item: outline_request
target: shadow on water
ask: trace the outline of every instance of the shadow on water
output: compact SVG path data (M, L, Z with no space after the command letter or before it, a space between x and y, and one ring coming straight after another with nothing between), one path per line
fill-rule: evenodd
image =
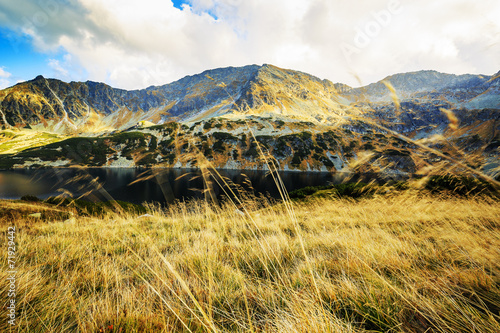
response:
M203 198L204 183L199 170L183 169L144 169L122 168L118 169L100 168L79 169L75 168L62 169L25 169L5 171L0 171L0 199L18 199L25 195L34 195L42 199L63 194L76 198L80 197L92 201L106 201L112 199L126 201L139 204L145 202L171 203L177 200L184 200L194 198ZM336 174L313 172L280 172L280 176L288 192L304 187L343 183L347 179L353 181L361 181L379 180L376 175L356 175L341 173ZM275 198L280 198L279 191L271 176L266 171L230 170L219 170L220 174L232 182L257 195L262 194ZM220 198L225 193L215 182L212 189L216 197Z

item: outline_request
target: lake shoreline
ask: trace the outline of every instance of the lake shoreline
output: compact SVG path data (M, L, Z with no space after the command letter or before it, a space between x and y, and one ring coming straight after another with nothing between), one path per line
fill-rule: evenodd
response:
M28 166L26 167L17 167L5 169L0 169L0 172L19 170L61 170L68 169L83 170L87 169L120 170L125 170L129 169L138 170L178 170L201 171L201 168L191 167L155 167L133 166L52 166L42 166L32 167ZM314 170L278 169L271 172L285 173L294 173L305 174L309 173L320 174L343 175L351 175L351 176L372 174L370 173L361 173L348 170L342 171L343 170L334 171ZM396 170L391 170L377 174L381 176L398 178L402 180L420 176L418 175ZM271 171L267 168L244 168L240 169L234 168L208 168L208 170L213 170L227 172L234 172L238 171L245 172L251 171L260 172L269 172Z
M205 197L202 192L206 189L203 179L201 170L190 168L132 168L74 167L68 168L11 169L0 171L0 198L7 199L18 199L25 195L31 195L38 196L42 199L67 193L75 197L83 195L91 197L94 201L115 199L139 204L145 201L158 202L172 202L178 199L195 198ZM279 175L288 192L308 186L316 186L342 183L346 181L377 181L384 182L395 178L371 174L314 172L278 171ZM280 192L269 172L260 170L249 170L217 169L215 178L222 176L228 183L234 184L241 194L250 192L254 195L264 194L274 198L280 198ZM225 194L223 190L212 177L214 195L221 196Z

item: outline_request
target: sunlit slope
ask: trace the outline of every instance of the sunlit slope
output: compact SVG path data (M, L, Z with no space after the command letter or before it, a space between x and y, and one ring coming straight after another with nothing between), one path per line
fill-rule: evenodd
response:
M53 133L42 132L26 129L20 129L13 130L9 129L0 131L0 154L14 154L22 151L26 149L43 146L63 140L66 136Z
M259 71L255 79L251 81L248 88L238 100L238 109L244 113L267 116L274 115L279 115L296 120L329 123L337 123L350 108L348 102L340 94L342 85L334 84L330 81L321 79L305 73L283 69L269 65L264 65Z
M28 126L36 130L70 134L96 133L121 129L135 125L142 120L159 120L164 111L163 99L158 98L152 91L126 91L112 88L104 84L89 81L67 83L57 80L44 78L40 76L34 79L0 91L0 105L2 124L3 128L22 127Z

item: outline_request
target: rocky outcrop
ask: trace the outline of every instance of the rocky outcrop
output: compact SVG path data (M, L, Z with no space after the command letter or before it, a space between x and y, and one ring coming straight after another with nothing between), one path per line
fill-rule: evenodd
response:
M196 167L207 162L212 166L219 168L228 168L262 170L268 169L271 164L280 170L323 171L335 172L348 170L349 160L362 151L373 149L382 155L387 148L390 136L383 136L384 140L380 140L373 134L360 135L344 128L330 129L326 127L312 129L303 123L273 121L267 120L264 127L264 121L252 120L248 123L220 119L202 123L194 123L191 127L175 122L93 138L83 137L75 137L35 148L25 150L16 154L0 155L0 168L47 167L63 166L116 167ZM398 148L392 146L391 161L399 161L397 165L400 172L411 172L414 165L405 145Z

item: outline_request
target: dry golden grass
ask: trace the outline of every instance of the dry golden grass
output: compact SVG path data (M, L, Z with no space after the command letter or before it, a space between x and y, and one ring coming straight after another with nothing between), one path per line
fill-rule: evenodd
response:
M500 206L497 201L486 199L463 199L431 197L404 192L393 196L375 197L356 201L326 198L294 203L289 208L284 204L270 205L263 201L246 201L247 213L243 214L230 203L222 207L196 202L174 205L166 210L150 207L150 217L110 214L102 218L80 217L72 222L43 222L20 218L13 222L2 222L2 248L6 248L5 235L8 226L17 225L18 297L18 332L227 332L352 332L375 331L408 332L500 332ZM0 323L0 331L9 331L5 318ZM0 277L4 282L7 274L2 270Z

